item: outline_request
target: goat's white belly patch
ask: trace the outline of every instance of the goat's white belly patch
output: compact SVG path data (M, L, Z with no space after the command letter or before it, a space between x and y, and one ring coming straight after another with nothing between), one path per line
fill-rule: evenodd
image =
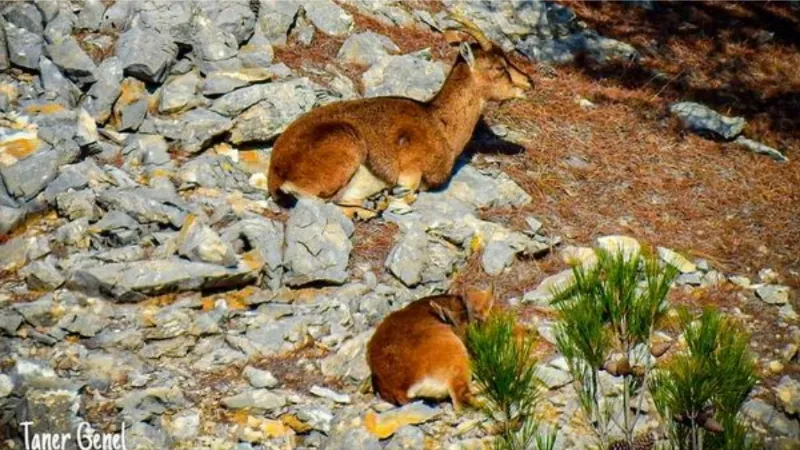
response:
M449 386L445 381L432 377L425 377L420 381L411 386L408 390L407 395L410 398L420 398L441 399L449 397Z
M337 202L342 203L360 202L365 199L369 198L387 188L388 184L374 175L366 166L360 165L356 172L350 179L345 187L341 189L337 195Z

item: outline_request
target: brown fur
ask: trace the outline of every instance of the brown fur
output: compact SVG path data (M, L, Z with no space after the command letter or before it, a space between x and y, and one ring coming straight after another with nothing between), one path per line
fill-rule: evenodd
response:
M426 379L435 379L447 386L450 398L456 408L471 402L469 383L470 374L469 357L463 339L469 320L484 320L492 306L492 293L473 291L464 296L444 295L422 298L387 316L378 327L367 347L367 359L372 375L373 388L384 400L401 405L409 402L409 389Z
M522 96L523 90L531 86L529 78L511 64L500 51L474 49L474 63L470 65L462 58L456 63L439 93L427 103L400 97L383 97L336 102L311 111L298 119L275 141L268 176L268 188L273 197L280 199L286 194L294 196L312 196L335 201L361 165L390 187L399 185L412 191L441 186L449 179L455 161L468 143L486 102L501 101Z

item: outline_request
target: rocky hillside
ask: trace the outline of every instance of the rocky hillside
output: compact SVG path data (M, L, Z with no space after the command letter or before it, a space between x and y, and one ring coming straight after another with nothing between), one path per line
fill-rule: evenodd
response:
M778 82L779 107L705 106L681 84L686 71L701 71L702 59L654 40L632 45L603 9L546 2L261 0L179 1L38 0L0 4L0 424L2 448L24 448L21 423L32 420L31 432L71 432L83 421L99 432L118 433L124 423L127 449L202 448L453 449L489 446L492 426L478 411L454 412L449 404L391 407L364 388L369 375L364 356L365 345L381 318L421 296L497 281L499 300L539 335L546 387L544 419L560 431L557 449L591 449L592 435L575 416L577 401L563 357L554 352L549 286L569 279L564 260L584 253L585 245L639 247L638 239L658 247L658 255L682 269L672 301L693 306L715 304L747 324L764 378L743 411L772 449L800 446L800 383L795 359L800 339L793 288L800 286L797 143L780 105L791 105L797 50L792 48L761 80ZM457 53L445 39L448 10L466 14L536 78L537 87L528 100L492 107L448 186L439 192L422 193L412 207L393 207L369 222L352 222L333 205L305 200L289 211L276 206L265 190L271 143L298 115L331 101L391 94L425 100L440 88ZM614 6L644 24L651 4ZM787 32L740 45L778 46ZM610 375L602 381L609 396L617 395L621 380ZM649 404L642 431L658 426ZM675 76L669 58L687 61Z

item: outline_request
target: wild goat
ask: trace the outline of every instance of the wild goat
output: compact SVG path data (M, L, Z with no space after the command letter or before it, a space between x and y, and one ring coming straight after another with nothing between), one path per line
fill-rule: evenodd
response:
M311 111L293 122L275 142L268 174L268 187L272 197L287 204L298 197L317 197L338 203L350 216L364 211L364 200L388 188L413 201L416 191L436 188L446 183L450 176L455 162L467 144L487 102L524 98L524 91L532 87L531 80L506 57L501 49L493 45L475 25L462 17L452 17L463 25L461 29L477 40L478 48L462 42L459 57L440 91L429 101L423 102L401 97L383 97L336 102Z
M378 327L367 346L367 359L372 375L373 388L384 400L397 404L406 404L411 398L445 399L449 396L456 409L473 402L469 388L470 370L469 356L464 341L467 326L472 322L485 320L493 305L493 289L486 291L468 291L464 296L444 295L422 298L387 316Z

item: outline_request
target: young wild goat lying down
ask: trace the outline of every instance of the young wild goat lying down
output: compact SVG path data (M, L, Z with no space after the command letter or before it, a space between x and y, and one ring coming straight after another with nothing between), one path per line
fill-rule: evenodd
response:
M373 388L384 400L401 405L413 398L442 399L450 397L455 408L472 401L469 387L470 371L469 357L464 341L467 326L474 321L484 321L493 305L493 291L469 291L465 296L445 295L422 298L387 316L377 329L367 346L367 361L371 371Z
M296 119L275 142L268 174L268 187L272 197L284 203L298 197L311 196L333 201L343 207L347 214L364 213L363 201L389 187L412 201L417 190L440 187L449 179L455 162L469 141L486 103L524 97L524 91L532 86L529 77L512 64L499 48L493 45L475 25L461 17L453 17L480 45L474 49L463 42L459 57L440 91L427 103L401 97L383 97L336 102L316 109Z

